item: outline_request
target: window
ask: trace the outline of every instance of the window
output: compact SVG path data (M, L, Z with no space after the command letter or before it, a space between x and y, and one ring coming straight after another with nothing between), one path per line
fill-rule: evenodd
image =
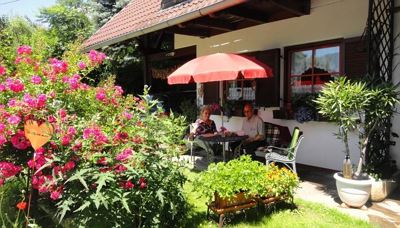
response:
M248 101L253 101L255 100L256 90L256 81L254 80L238 80L234 81L230 81L226 82L226 91L225 91L227 100L235 101L239 100Z
M288 53L289 67L288 71L289 93L292 97L299 94L315 93L319 91L326 82L328 82L341 73L341 46L339 42L338 44L323 45L311 47L305 47L297 49L291 49Z
M162 0L161 5L161 9L165 9L173 6L186 1L188 0Z

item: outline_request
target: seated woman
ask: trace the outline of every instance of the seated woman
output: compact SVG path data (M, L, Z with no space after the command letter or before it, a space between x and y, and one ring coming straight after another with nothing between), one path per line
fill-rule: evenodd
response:
M205 137L209 137L213 136L218 133L217 132L216 126L214 121L210 119L210 117L212 110L210 106L203 106L200 111L200 119L196 120L194 128L191 134L192 137L194 137L194 144L202 148L207 152L208 159L211 163L212 162L214 158L214 148L216 144L212 142L206 141L200 139L199 136Z

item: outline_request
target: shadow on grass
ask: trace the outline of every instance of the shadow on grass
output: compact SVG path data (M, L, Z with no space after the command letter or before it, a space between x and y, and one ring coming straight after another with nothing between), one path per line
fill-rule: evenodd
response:
M278 202L278 203L267 206L261 204L249 209L241 210L236 212L225 214L224 225L234 226L237 225L244 225L257 226L263 223L262 220L264 220L266 216L270 216L275 213L278 213L285 210L295 211L299 208L293 203L282 202ZM213 224L216 226L218 225L219 215L214 213L210 210L210 215L207 219L207 211L193 211L194 207L192 207L188 217L184 224L184 227L198 227L202 224Z

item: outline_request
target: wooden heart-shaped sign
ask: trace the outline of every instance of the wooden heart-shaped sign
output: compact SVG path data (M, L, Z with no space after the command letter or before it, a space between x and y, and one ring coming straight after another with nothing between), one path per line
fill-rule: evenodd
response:
M50 140L53 133L53 126L50 124L46 122L42 123L39 125L37 121L31 120L27 120L24 126L25 137L30 141L30 142L32 146L35 151L39 148L45 144Z

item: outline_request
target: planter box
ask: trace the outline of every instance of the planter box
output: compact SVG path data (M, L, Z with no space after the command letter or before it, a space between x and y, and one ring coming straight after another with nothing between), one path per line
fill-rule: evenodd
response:
M255 201L254 198L249 196L247 198L243 192L242 192L237 194L233 197L228 199L226 198L222 198L217 194L219 193L215 193L214 198L215 196L215 204L216 208L225 208L240 205L246 204Z
M383 200L397 187L400 180L400 170L395 173L391 179L379 180L373 180L371 190L371 195L370 199L373 201L378 202Z

